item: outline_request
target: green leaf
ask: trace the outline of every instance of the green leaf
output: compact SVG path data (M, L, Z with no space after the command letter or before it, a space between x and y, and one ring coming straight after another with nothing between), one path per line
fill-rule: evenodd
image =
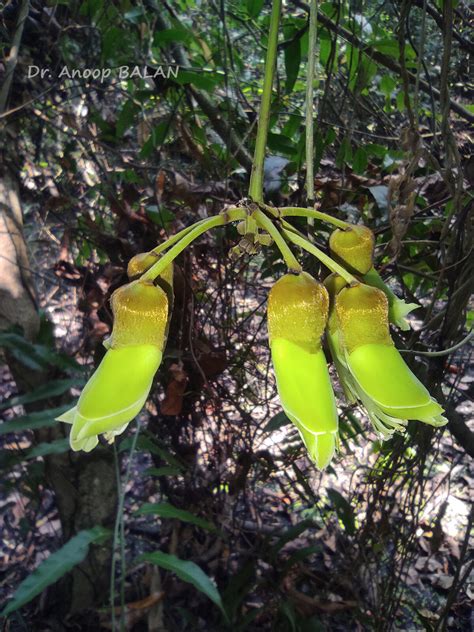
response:
M171 28L158 31L154 37L154 44L159 45L164 43L177 42L186 42L190 40L193 36L190 32L182 28Z
M299 37L292 41L289 45L285 47L284 53L285 59L286 78L285 93L287 94L291 94L298 76L301 60L301 38Z
M178 519L184 522L190 523L200 527L206 530L213 531L215 530L215 526L206 520L202 519L187 511L180 509L169 503L163 502L159 503L146 503L135 512L136 515L156 515L162 518L173 518Z
M217 605L227 619L227 616L222 601L221 597L214 583L204 572L198 565L190 561L184 561L175 556L158 551L145 554L139 557L139 561L148 561L159 566L164 569L174 572L179 578L186 582L190 583L207 596L213 603Z
M136 451L148 451L152 454L158 455L170 465L178 468L182 470L184 465L174 456L165 449L156 444L149 436L140 435L136 443ZM130 449L133 441L133 437L126 437L120 444L118 450L120 453Z
M287 529L279 538L276 544L271 549L272 556L274 556L289 542L299 537L302 533L308 529L316 526L314 520L306 519Z
M139 6L132 9L124 13L123 17L125 20L136 24L144 21L145 15L143 6Z
M394 78L387 74L382 76L379 85L379 87L382 93L389 99L397 86L397 82Z
M72 369L78 371L84 371L84 367L78 364L75 360L44 345L38 344L34 344L18 334L14 333L0 333L0 347L8 348L11 353L22 365L35 371L38 371L51 365L66 369Z
M167 225L175 219L175 214L167 208L163 206L150 205L145 208L146 213L151 220L157 225L161 227L167 227Z
M281 411L272 417L263 429L263 432L272 432L281 428L291 423L289 419L283 411Z
M334 507L339 518L343 524L346 530L349 535L354 535L356 530L354 513L352 508L348 501L335 489L328 489L327 492L330 500Z
M366 151L360 146L356 151L353 158L352 167L354 171L358 174L364 174L367 168L368 164L368 160Z
M17 610L32 600L46 588L61 578L75 566L83 561L87 554L90 544L99 542L109 536L110 532L99 525L91 529L81 531L61 548L46 559L19 585L12 598L2 612L1 616L6 616Z
M375 185L377 186L368 187L368 189L375 200L379 209L384 212L388 212L389 208L388 195L388 187L384 185Z
M173 78L173 81L181 85L192 84L199 88L209 92L213 91L217 83L221 82L221 78L216 72L215 74L205 73L205 71L200 72L180 69L177 77Z
M320 553L322 548L320 544L315 544L300 548L288 558L281 571L286 574L286 572L290 569L292 565L302 561L306 561L310 556L316 553Z
M31 413L23 416L20 416L0 424L0 436L9 433L13 433L45 427L53 426L57 424L56 418L70 408L71 408L71 403L63 406Z
M80 387L84 384L84 380L70 379L63 379L59 380L53 380L48 383L43 385L31 392L23 395L13 397L0 405L0 410L16 406L39 401L47 399L61 395L73 387Z
M280 153L292 156L296 154L297 150L292 140L286 136L282 134L268 133L268 147L271 152Z
M351 163L352 159L352 151L351 144L349 138L345 137L342 141L337 153L335 162L337 167L340 168L346 163Z
M247 12L250 18L257 18L263 8L264 0L247 0L246 3Z
M68 451L70 447L68 437L63 439L58 439L54 441L47 443L42 443L35 446L26 452L24 456L25 459L30 459L38 457L41 457L53 454L60 454Z
M135 117L140 109L138 105L132 100L129 100L124 104L116 122L116 137L121 138L134 122Z

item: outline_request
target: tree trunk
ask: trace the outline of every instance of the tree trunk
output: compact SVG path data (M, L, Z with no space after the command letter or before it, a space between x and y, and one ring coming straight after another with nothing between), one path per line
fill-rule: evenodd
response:
M92 454L85 453L50 455L45 458L48 483L54 491L62 527L64 541L69 540L78 531L98 525L113 527L117 503L114 459L110 450L99 448ZM5 161L0 183L0 285L0 331L20 326L28 340L34 340L39 331L40 321L24 235L18 183ZM78 611L104 602L104 595L108 592L111 552L110 546L102 547L92 547L86 560L71 573L69 577L51 592L48 604L54 605L57 611L62 613ZM20 393L28 392L48 382L52 377L60 377L52 371L32 371L7 354L7 361ZM64 436L64 425L59 423L54 427L35 430L35 439L39 442L48 442ZM29 411L44 409L61 404L50 400L28 406Z

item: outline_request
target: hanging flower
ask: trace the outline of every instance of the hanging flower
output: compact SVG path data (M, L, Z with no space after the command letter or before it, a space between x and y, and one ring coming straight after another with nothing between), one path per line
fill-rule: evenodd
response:
M382 290L362 284L342 288L337 292L337 283L333 280L326 283L332 294L334 309L330 319L329 336L339 375L349 394L363 404L376 430L386 437L391 435L396 430L402 431L409 420L418 420L434 426L443 426L447 421L443 415L443 409L430 395L428 391L408 367L394 345L389 332L388 315L388 301Z
M102 361L84 388L76 406L62 415L57 420L72 424L70 443L73 450L90 451L98 444L98 434L103 434L108 441L113 441L114 437L124 431L128 424L141 410L148 396L154 376L161 363L168 318L168 300L165 291L151 282L134 281L115 291L111 299L112 310L114 315L114 324L111 336L105 343L107 351Z
M306 273L296 275L288 274L279 279L270 290L268 305L268 324L271 353L280 399L285 413L298 429L310 456L318 468L323 469L328 465L333 456L337 446L338 418L335 400L329 376L326 359L321 346L321 340L327 320L329 301L327 292L323 285Z

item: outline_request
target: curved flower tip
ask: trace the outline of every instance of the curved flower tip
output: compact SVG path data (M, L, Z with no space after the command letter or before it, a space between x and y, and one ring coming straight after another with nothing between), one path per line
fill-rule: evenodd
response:
M98 444L98 434L103 434L110 443L114 437L124 431L129 423L141 410L149 393L154 375L161 363L162 353L155 345L140 345L108 350L101 363L84 388L76 406L60 416L57 420L72 424L70 439L71 448L75 451L81 450L90 451Z
M397 298L399 297L394 297L391 301L389 297L389 321L403 331L408 331L411 327L410 321L405 317L411 312L420 307L417 303L407 303L402 299Z
M310 458L319 470L324 470L329 464L333 458L338 447L338 436L337 431L314 434L308 431L297 423L295 419L291 419L296 426L304 443Z
M397 349L393 346L374 344L368 344L357 348L347 356L347 363L353 377L358 385L370 398L375 405L387 416L401 420L418 420L436 426L443 425L446 421L442 415L444 410L430 395L428 391L406 364ZM380 375L385 375L388 379L380 379Z

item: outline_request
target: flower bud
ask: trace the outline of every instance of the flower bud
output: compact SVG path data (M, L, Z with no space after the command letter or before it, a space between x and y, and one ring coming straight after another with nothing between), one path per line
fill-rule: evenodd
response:
M107 344L108 350L99 366L86 384L75 407L63 414L58 420L72 424L70 440L72 450L91 451L98 443L98 434L104 434L108 440L113 440L114 436L124 431L128 424L141 410L148 396L154 376L161 363L168 315L168 300L165 291L151 282L134 281L116 290L112 296L111 302L114 315L114 325L111 336Z
M127 275L131 280L135 280L145 272L160 259L160 256L153 251L147 252L139 253L130 259L127 268ZM173 264L169 264L159 276L159 278L172 287L173 283Z
M368 228L362 225L354 225L344 229L337 229L332 232L330 236L329 243L330 250L335 259L352 272L364 274L372 268L375 243L375 238L373 232Z
M325 357L321 345L321 338L327 321L329 302L327 290L307 273L296 275L288 274L277 281L270 291L268 306L268 324L271 353L279 395L284 411L292 422L296 425L312 459L318 468L323 469L328 465L336 449L338 424L337 411Z
M154 264L158 261L160 255L158 255L152 251L150 252L145 252L139 253L133 256L129 261L127 267L127 274L130 279L133 280L140 276Z

